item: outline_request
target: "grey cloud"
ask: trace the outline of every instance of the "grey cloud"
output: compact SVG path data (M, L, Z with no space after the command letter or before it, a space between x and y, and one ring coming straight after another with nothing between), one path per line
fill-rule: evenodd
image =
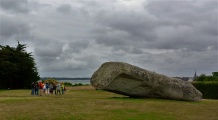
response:
M67 45L69 45L68 51L69 49L71 53L72 52L81 53L82 50L87 48L89 46L89 42L85 40L86 41L82 40L78 40L80 41L72 42L71 42Z
M71 8L72 9L70 4L64 4L60 6L57 8L58 11L64 14L69 14L71 12Z
M137 54L144 54L144 53L141 49L137 48L133 47L135 48L131 48L130 51L130 53Z
M124 40L116 38L112 38L105 36L98 36L98 38L96 40L98 44L103 44L107 46L117 46L121 45L121 46L125 45L125 44Z
M198 51L206 50L210 45L217 49L217 20L216 7L209 7L213 1L206 2L204 3L196 1L197 2L179 1L150 1L148 5L145 7L145 11L138 13L135 11L130 11L128 12L120 10L112 10L110 9L106 12L100 12L98 17L102 18L97 20L102 26L100 30L95 30L96 38L97 43L102 44L109 46L113 46L113 50L117 50L121 49L128 52L126 45L128 44L130 48L136 46L139 48L166 49L184 50L182 49ZM206 9L203 11L200 9ZM210 42L207 41L210 40Z
M94 37L96 41L98 44L102 44L108 46L118 46L122 45L120 46L126 45L126 39L125 39L128 35L124 32L121 31L108 28L107 28L101 27L103 28L94 28L96 29L91 32L94 33Z
M51 40L50 42L41 40L41 42L38 42L38 45L34 51L36 55L42 58L51 57L49 58L54 59L59 56L62 52L63 44L59 42L55 42L54 44Z
M218 22L217 12L218 8L213 5L217 3L218 2L210 1L204 1L206 2L200 1L191 2L185 1L155 1L151 2L145 6L145 10L146 10L151 14L156 16L159 20L158 19L159 28L157 28L155 32L160 35L159 36L157 42L147 44L150 46L162 49L164 48L167 49L181 49L186 48L190 50L195 50L199 51L204 50L209 46L216 46L218 36L218 28L217 26ZM210 42L207 41L210 40Z
M198 30L192 29L194 28L186 29L182 30L182 27L181 30L177 29L173 29L169 31L164 34L161 35L161 39L158 40L156 44L156 42L150 43L150 46L153 47L160 49L175 49L179 50L180 49L184 49L198 51L206 50L208 46L214 46L216 49L217 41L217 36L206 35L203 33L198 33ZM168 30L166 29L165 29L166 31ZM209 41L211 42L208 42Z
M28 1L26 0L1 0L0 3L0 7L5 10L9 12L16 13L28 13L29 11L28 5Z
M205 51L200 51L202 52L194 51L178 51L170 52L155 54L145 54L136 60L138 64L142 65L143 68L153 71L163 74L166 74L173 77L174 76L184 76L185 73L188 76L192 76L194 75L194 71L197 71L197 73L202 73L211 74L211 71L216 71L216 70L218 66L218 59L216 53L216 51L211 50L207 50Z
M151 16L147 15L146 15L145 11L139 12L134 11L126 12L121 11L117 10L119 11L111 11L108 13L103 14L105 15L100 15L101 19L98 20L101 24L110 28L114 30L125 32L130 35L132 40L144 41L151 41L155 39L156 37L156 33L155 35L154 31L157 26L157 20Z
M8 39L12 37L19 39L27 39L29 37L30 33L30 27L28 23L27 24L26 20L20 19L19 20L15 17L11 17L3 15L1 15L0 22L0 34L3 39Z
M53 0L49 1L39 0L41 1L28 1L28 11L13 11L20 8L14 9L5 4L0 6L3 12L0 12L1 16L1 38L11 42L11 40L16 39L20 36L26 39L29 38L28 44L34 53L41 76L45 76L82 77L86 76L90 77L95 70L103 63L109 61L118 61L130 63L146 69L171 76L192 76L195 70L199 73L203 72L207 74L217 70L218 65L217 50L217 39L218 35L217 22L217 1L210 0L182 1L178 1L166 0L162 1L144 0L144 4L140 1L133 1L114 0L104 1L94 0L90 1L78 0L68 1L62 2Z
M121 54L144 54L144 51L142 49L130 46L131 45L126 46L122 45L124 46L113 46L112 50L110 51L116 54L119 54L119 56L121 51Z
M88 55L76 58L74 59L80 61L81 61L85 63L86 63L84 68L82 69L97 69L97 65L98 67L101 63L101 60L99 59L95 59L100 57L97 56L92 54L90 54Z

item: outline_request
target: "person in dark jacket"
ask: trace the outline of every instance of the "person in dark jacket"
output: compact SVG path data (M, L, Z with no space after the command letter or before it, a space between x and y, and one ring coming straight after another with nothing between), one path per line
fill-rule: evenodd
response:
M56 88L56 84L54 82L53 84L53 92L54 90L56 96L57 93Z
M35 84L36 83L32 82L31 87L31 95L34 95L35 93Z
M45 95L49 95L50 93L49 83L47 81L45 84L45 89L46 87L45 91Z
M35 95L39 95L38 90L39 92L39 83L37 81L35 84Z

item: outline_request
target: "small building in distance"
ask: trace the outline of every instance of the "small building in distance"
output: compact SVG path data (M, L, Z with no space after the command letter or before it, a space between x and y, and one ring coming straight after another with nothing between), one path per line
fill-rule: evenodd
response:
M184 81L191 82L193 81L198 77L196 71L195 72L193 77L172 77L175 78L180 79Z
M195 79L192 77L172 77L175 78L180 79L184 81L191 82Z

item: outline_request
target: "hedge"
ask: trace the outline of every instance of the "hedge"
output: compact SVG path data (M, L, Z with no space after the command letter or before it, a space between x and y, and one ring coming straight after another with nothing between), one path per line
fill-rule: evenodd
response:
M216 81L209 81L211 82L205 81L196 81L191 83L196 87L194 88L198 89L203 95L203 99L218 99L218 82Z

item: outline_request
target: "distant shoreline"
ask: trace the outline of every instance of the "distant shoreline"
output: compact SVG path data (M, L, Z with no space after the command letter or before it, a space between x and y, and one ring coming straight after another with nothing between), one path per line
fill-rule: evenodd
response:
M83 77L85 78L67 78L59 77L61 78L57 77L43 77L39 79L43 80L50 79L63 80L90 80L92 78Z

